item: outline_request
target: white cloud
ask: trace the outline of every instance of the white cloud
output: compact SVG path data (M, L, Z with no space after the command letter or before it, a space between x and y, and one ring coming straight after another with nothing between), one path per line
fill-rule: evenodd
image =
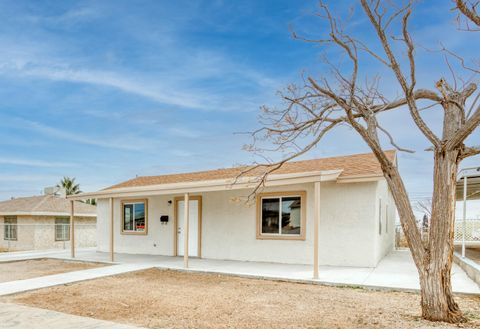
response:
M143 138L136 136L131 136L127 135L106 137L98 136L87 136L77 131L68 131L46 125L38 122L17 118L13 118L8 121L18 123L17 127L40 133L47 136L78 143L83 144L113 149L128 150L134 151L145 150L150 148L157 147L155 140L148 138Z
M78 165L71 163L51 161L34 160L28 159L21 159L12 157L8 157L4 156L6 157L0 157L0 164L21 166L38 167L50 168L73 167Z
M30 175L24 174L0 174L0 182L5 183L22 183L41 182L45 182L47 181L52 182L56 182L59 178L58 176L48 175L38 175L34 174Z

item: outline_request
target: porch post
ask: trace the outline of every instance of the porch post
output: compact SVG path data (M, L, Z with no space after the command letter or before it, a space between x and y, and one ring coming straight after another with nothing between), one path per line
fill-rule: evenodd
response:
M188 262L189 232L189 194L185 192L184 199L184 268L188 268Z
M114 203L113 198L111 198L109 199L110 203L110 258L111 262L114 262Z
M71 251L71 258L75 258L75 238L74 219L74 202L72 199L70 202L70 231Z
M319 232L320 210L320 181L314 183L314 240L314 245L313 258L314 256L313 265L313 278L318 280L319 276Z
M465 245L466 225L466 212L467 192L467 176L468 175L464 174L464 178L463 195L463 213L462 232L462 258L465 258Z

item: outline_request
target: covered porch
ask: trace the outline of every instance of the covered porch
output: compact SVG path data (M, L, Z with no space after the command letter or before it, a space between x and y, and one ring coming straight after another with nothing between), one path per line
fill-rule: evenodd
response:
M75 230L73 201L89 198L95 198L105 205L104 217L108 219L103 231L99 230L99 237L108 238L108 251L96 254L104 259L107 254L109 263L126 260L136 262L150 258L162 259L162 262L177 269L189 269L193 266L200 268L205 264L223 266L228 273L229 261L203 260L203 245L212 239L202 233L204 224L201 222L210 220L201 209L206 203L210 208L210 213L218 208L227 208L225 198L218 200L218 193L226 194L241 190L247 195L258 185L258 179L250 177L242 177L233 179L212 180L197 182L186 182L128 188L119 188L77 195L68 197L71 201L71 235L72 243L69 257L78 259L82 257L75 248ZM303 255L302 258L308 257L312 265L299 265L298 270L299 274L293 277L319 279L319 236L321 183L336 181L342 170L321 171L270 175L266 183L266 188L279 189L288 193L303 194L306 185L309 190L308 214L310 235L312 243L303 241L302 248L308 247L308 253ZM125 216L124 204L144 200L142 205L145 218L141 232L124 232L124 222L121 228L121 235L118 235L119 227L118 219L119 215L117 207L121 205ZM157 253L157 240L151 238L161 230L163 234L159 253L166 256L149 255L132 249L130 256L124 251L118 250L118 246L123 246L128 239L138 244L151 244L152 255ZM305 240L305 223L304 223L298 239L292 235L289 240ZM152 206L153 202L157 205L161 203L163 208L168 204L169 209L159 210ZM235 203L245 203L245 200L228 200L229 208ZM226 230L222 232L224 239L229 239L233 233ZM217 196L206 201L204 197L214 195L215 191ZM282 264L268 268L278 267L278 272L282 273ZM299 241L293 241L299 250ZM226 212L234 213L234 210L227 209ZM257 221L257 239L259 238ZM307 211L304 203L303 212ZM132 207L131 213L137 211ZM148 235L150 238L140 238ZM306 203L305 197L301 201ZM307 220L304 215L302 221Z

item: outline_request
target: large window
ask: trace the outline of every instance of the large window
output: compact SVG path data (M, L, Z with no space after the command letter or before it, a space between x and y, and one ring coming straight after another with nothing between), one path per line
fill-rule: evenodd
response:
M4 240L17 240L17 218L12 216L13 217L4 217Z
M122 202L123 219L122 224L122 233L143 234L147 234L147 200L136 200L134 201L126 201Z
M305 192L285 192L283 193L268 193L260 194L257 199L257 238L264 239L305 239Z
M67 217L63 217L59 218L55 218L55 241L69 241L70 239L70 219Z

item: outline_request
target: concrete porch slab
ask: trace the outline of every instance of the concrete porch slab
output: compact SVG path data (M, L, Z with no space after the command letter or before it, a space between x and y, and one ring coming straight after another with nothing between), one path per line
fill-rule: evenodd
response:
M188 269L183 269L183 258L179 257L159 256L153 255L115 254L115 264L147 266L165 269L184 270L208 273L217 273L257 278L263 278L335 285L360 286L381 289L418 290L419 286L418 274L409 250L396 250L385 256L376 268L321 266L319 270L320 276L318 280L313 280L312 265L299 265L257 262L203 259L190 259ZM470 279L467 275L457 264L453 264L452 275L452 285L455 293L480 294L480 287ZM75 260L80 261L108 262L110 254L87 249L89 250L78 250ZM71 260L68 250L44 254L40 252L33 252L24 256L31 257L45 257ZM11 259L11 257L0 255L0 262L5 259ZM68 276L68 272L63 274Z

